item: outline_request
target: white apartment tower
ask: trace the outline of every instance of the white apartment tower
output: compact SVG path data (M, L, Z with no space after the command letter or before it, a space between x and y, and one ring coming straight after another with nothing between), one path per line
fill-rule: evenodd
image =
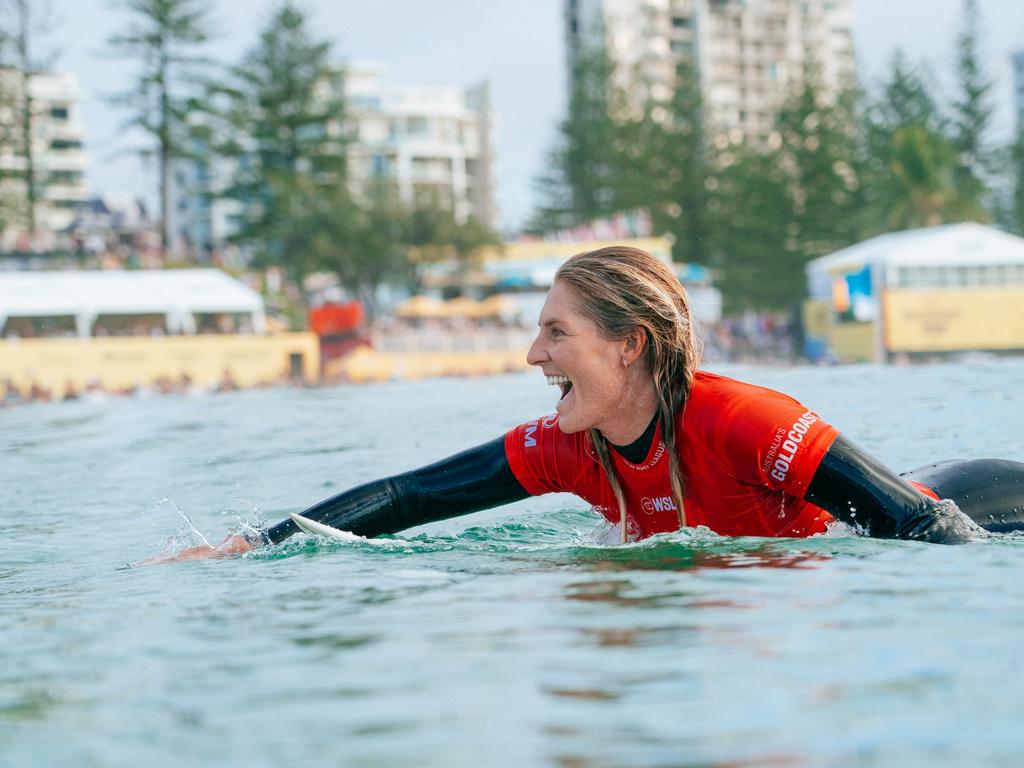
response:
M852 39L852 0L565 0L567 46L570 62L580 46L603 42L617 65L618 84L642 101L650 95L660 99L669 95L677 61L686 57L697 66L709 127L718 133L760 142L768 138L777 111L787 98L803 86L806 72L812 72L827 99L854 80L855 66Z
M378 179L394 184L404 202L411 205L421 200L435 200L450 206L460 221L472 215L493 228L496 224L494 161L495 122L487 83L468 89L438 86L384 87L377 68L367 65L348 65L338 68L323 86L324 99L335 93L345 101L347 147L348 179L352 192L358 196L368 183ZM244 204L222 197L236 169L237 160L214 157L208 146L197 143L191 148L193 157L175 162L172 178L172 209L170 219L174 250L193 253L202 259L223 248L227 238L236 233L244 216Z
M350 142L348 149L349 175L357 193L361 185L373 179L389 180L395 183L403 200L409 204L432 197L452 206L457 219L464 220L471 215L492 227L496 225L494 162L495 123L487 82L471 88L436 86L384 87L380 81L380 71L370 64L347 65L339 74L337 84L345 101Z
M68 72L31 75L28 85L32 106L32 151L37 193L35 239L30 238L22 220L9 221L1 239L4 247L30 250L35 247L49 247L53 245L55 234L69 225L74 218L76 209L90 198L85 181L87 158L83 146L83 129L79 117L79 106L82 96L76 77ZM0 193L16 208L22 208L27 197L23 179L27 166L23 150L19 122L20 106L23 102L22 79L18 70L0 68L0 137Z

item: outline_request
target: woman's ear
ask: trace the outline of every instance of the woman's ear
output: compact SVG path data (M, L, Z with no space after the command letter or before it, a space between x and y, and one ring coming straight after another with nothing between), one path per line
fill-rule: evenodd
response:
M645 330L637 325L629 334L625 340L623 351L623 366L629 367L636 363L644 354L647 348L647 334Z

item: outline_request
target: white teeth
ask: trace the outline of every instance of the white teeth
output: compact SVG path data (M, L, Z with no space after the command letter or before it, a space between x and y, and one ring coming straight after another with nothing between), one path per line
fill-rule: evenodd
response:
M547 376L546 378L549 385L557 386L569 383L570 379L565 376Z

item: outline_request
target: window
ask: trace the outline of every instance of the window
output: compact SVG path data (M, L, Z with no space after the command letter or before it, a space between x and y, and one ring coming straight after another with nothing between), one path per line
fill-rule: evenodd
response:
M82 179L82 173L79 171L65 170L55 170L50 172L49 177L50 182L54 184L66 184L78 182Z
M428 134L428 122L426 118L422 117L409 117L407 125L407 131L409 136L420 136Z
M55 106L50 108L50 117L56 120L67 120L69 116L69 109L65 106Z

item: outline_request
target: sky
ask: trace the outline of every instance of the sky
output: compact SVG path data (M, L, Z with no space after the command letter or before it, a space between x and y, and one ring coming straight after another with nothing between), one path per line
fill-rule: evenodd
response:
M497 199L501 228L510 232L526 220L534 204L533 185L553 144L565 104L565 59L561 0L299 0L310 17L313 35L330 41L339 60L371 62L382 67L384 84L469 86L489 79L498 119ZM132 85L134 62L112 58L105 40L125 26L128 17L115 0L50 0L50 32L40 39L42 47L56 52L55 69L76 73L83 92L82 119L90 165L86 178L93 192L155 199L156 169L136 154L145 139L122 128L126 116L111 105L108 96ZM860 76L869 85L883 75L897 47L931 74L942 95L951 96L955 58L954 44L962 17L962 0L854 0L854 38ZM1009 53L1024 46L1024 0L980 0L987 71L996 81L994 100L998 109L991 140L1005 140L1012 127L1012 84ZM208 52L222 62L234 62L250 47L278 4L276 0L211 0L215 39Z

